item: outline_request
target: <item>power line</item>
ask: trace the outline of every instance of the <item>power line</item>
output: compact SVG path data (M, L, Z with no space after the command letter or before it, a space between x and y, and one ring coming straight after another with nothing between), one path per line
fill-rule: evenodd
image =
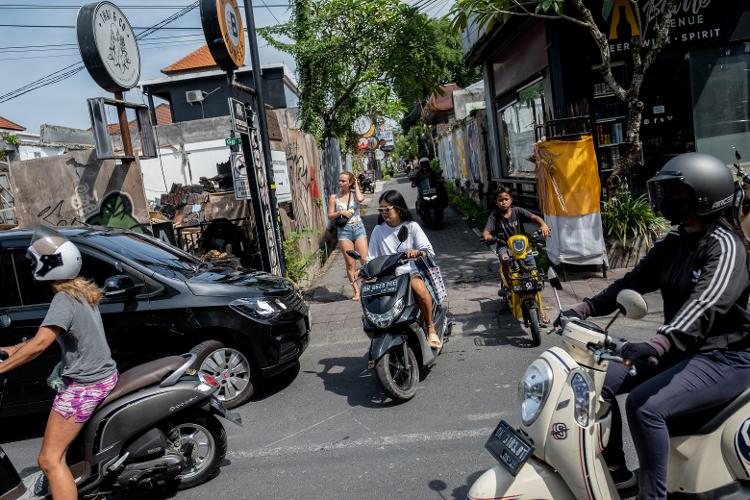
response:
M76 10L80 9L81 5L52 5L30 4L0 4L0 10ZM166 5L120 5L119 8L123 10L171 10L181 6L177 5L168 6ZM293 4L264 4L263 6L253 5L253 8L290 8ZM244 4L240 4L239 7L244 9Z
M58 83L75 75L85 69L85 65L79 62L67 66L45 76L7 93L0 95L0 103L6 102L43 87ZM191 11L197 7L199 3L197 1L181 9L170 16L150 27L145 29L136 35L136 40L140 40L161 29L165 29L165 25L178 19Z
M78 47L78 43L60 43L56 44L25 45L17 46L0 46L0 53L6 53L21 52L19 53L34 52L58 51L75 49L77 51ZM204 40L204 34L187 34L183 35L177 35L149 38L138 46L153 45L157 45L159 41L197 41Z

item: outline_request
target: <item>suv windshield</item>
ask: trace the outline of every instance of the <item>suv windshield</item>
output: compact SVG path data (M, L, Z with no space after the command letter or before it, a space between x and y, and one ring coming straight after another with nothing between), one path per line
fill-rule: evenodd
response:
M118 233L114 234L100 233L85 238L87 242L111 251L125 258L136 262L166 277L177 279L188 279L195 275L200 269L202 262L176 249L168 249L154 244L145 239L135 235Z

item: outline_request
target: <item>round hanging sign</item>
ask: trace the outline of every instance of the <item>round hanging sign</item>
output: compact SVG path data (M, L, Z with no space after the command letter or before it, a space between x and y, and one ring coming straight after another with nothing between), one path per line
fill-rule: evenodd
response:
M365 135L370 130L372 126L372 122L369 117L365 116L359 116L355 121L353 125L354 131L360 135Z
M222 70L227 71L232 71L244 65L245 57L245 42L244 27L241 14L236 0L201 0L200 5L201 20L204 33L211 55Z
M140 76L140 56L137 41L132 27L123 12L114 4L104 1L84 5L79 11L76 24L78 45L84 64L94 80L104 89L113 92L119 92L133 88L138 84Z

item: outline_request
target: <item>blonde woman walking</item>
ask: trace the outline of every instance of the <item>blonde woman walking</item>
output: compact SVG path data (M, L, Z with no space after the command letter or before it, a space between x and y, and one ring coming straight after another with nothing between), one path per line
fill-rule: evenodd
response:
M62 359L48 381L57 394L48 418L38 462L48 481L54 500L74 500L78 498L76 484L66 461L67 450L101 401L107 397L118 381L118 372L106 340L98 305L103 293L95 284L78 276L82 262L79 249L62 234L50 228L40 227L35 230L27 255L32 262L33 276L36 281L51 282L55 295L44 320L34 337L24 343L0 348L10 357L0 364L0 374L6 373L37 358L56 340L62 349Z
M346 254L347 250L355 249L362 257L361 264L365 265L368 246L366 231L360 215L360 205L365 199L355 176L351 172L345 171L339 175L339 193L329 196L328 207L328 217L337 227L339 248L345 260L347 275L353 290L352 300L359 300L360 296L356 275L356 260Z

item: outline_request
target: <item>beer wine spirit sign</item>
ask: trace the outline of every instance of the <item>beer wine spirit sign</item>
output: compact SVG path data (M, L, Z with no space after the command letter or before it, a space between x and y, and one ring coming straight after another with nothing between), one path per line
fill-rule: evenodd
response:
M84 63L92 78L104 89L111 92L120 92L136 87L140 77L140 55L134 31L127 18L117 6L109 1L86 4L79 10L76 24L78 45Z

